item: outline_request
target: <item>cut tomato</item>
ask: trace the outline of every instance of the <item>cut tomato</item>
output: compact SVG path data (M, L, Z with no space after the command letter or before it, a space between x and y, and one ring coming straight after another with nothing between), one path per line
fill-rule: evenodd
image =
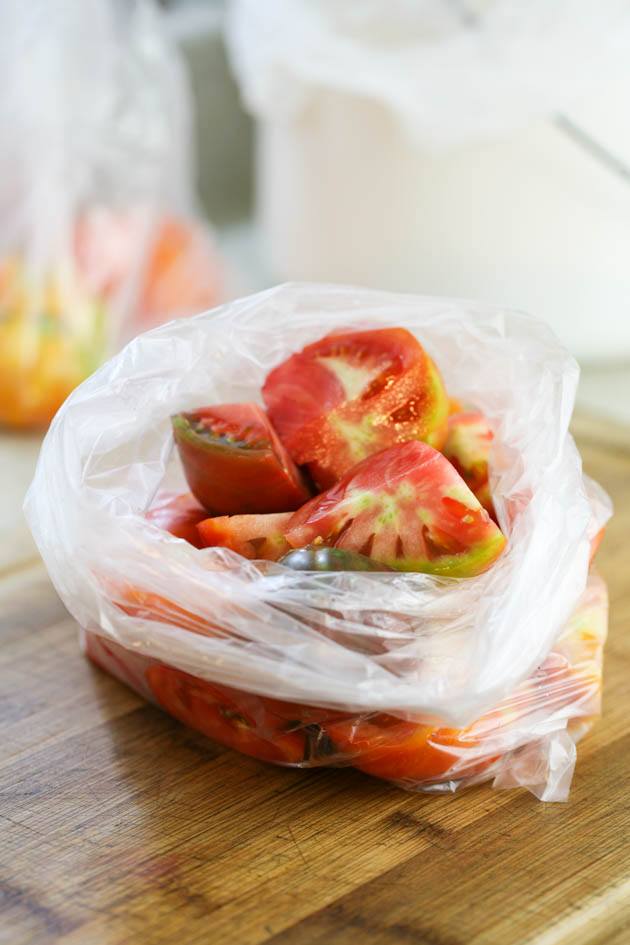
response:
M446 439L449 400L437 369L420 344L410 332L399 328L331 334L294 355L273 370L264 382L263 395L271 420L292 457L299 465L306 465L315 483L322 489L330 487L360 460L393 444L416 439L440 448Z
M493 438L493 434L485 417L478 411L466 411L450 415L448 423L448 435L442 451L455 467L471 490L491 516L495 516L488 480L488 458Z
M354 718L326 723L324 729L336 751L350 759L354 767L374 776L395 781L428 782L441 779L454 765L453 778L469 777L486 769L497 757L483 757L478 738L464 729L439 728L406 721L384 714L359 718Z
M399 570L423 572L454 577L469 577L485 571L498 557L505 547L506 539L448 460L428 445L418 442L407 442L390 448L361 462L334 487L309 502L294 514L286 527L285 536L291 547L303 547L317 541L363 554Z
M207 512L190 493L180 494L166 492L160 494L153 505L146 514L146 518L154 524L178 538L182 538L198 548L203 547L196 525L207 517Z
M286 731L286 721L266 710L264 701L257 696L207 682L171 667L156 663L147 670L147 681L158 704L181 722L224 745L260 760L284 764L299 764L305 758L305 737L302 731Z
M194 412L177 414L173 419L173 430L190 490L209 513L218 515L290 511L296 509L309 497L310 493L298 470L273 429L263 409L255 404L234 404L200 408Z
M208 518L199 524L198 529L203 547L224 547L236 552L249 559L277 560L289 551L290 547L284 537L284 532L292 517L291 512L262 515L239 515Z

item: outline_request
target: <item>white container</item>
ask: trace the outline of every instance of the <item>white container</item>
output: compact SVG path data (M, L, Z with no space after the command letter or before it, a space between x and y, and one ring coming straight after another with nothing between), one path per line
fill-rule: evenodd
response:
M326 53L315 28L328 20L310 20L300 35L297 13L290 39L260 34L255 53L249 58L247 30L239 23L232 49L247 101L258 117L257 203L264 250L273 278L349 282L399 291L472 297L519 307L546 319L581 360L617 359L630 356L630 182L602 151L630 164L630 74L624 84L614 77L573 106L568 119L545 113L551 106L536 89L525 104L521 83L512 94L520 96L513 121L504 89L494 115L488 75L477 76L474 55L470 56L470 69L479 89L469 93L469 107L478 93L484 110L477 135L469 113L460 115L461 134L453 108L444 115L444 129L432 104L417 115L402 72L386 89L385 57L391 55L392 41L375 53L362 41L330 34L341 46ZM564 103L568 70L558 77L558 102ZM322 5L301 3L310 18ZM338 65L345 56L350 74L347 81ZM361 69L374 60L374 71L362 75ZM382 95L374 76L382 69ZM244 0L239 5L251 15L252 6ZM511 50L523 64L524 50ZM449 87L446 103L457 101Z

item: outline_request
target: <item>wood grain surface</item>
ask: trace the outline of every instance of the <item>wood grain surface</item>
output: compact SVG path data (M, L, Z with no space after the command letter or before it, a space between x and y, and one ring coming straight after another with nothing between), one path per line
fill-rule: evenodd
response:
M630 434L583 420L577 427L586 470L602 482L616 500L616 514L597 560L611 592L611 629L606 651L604 718L580 746L571 798L567 804L544 804L523 791L495 792L485 785L453 797L411 795L350 770L290 771L235 755L183 727L89 664L78 653L75 626L52 590L42 566L32 559L4 569L0 582L0 942L7 945L258 945L619 945L630 944L630 551Z

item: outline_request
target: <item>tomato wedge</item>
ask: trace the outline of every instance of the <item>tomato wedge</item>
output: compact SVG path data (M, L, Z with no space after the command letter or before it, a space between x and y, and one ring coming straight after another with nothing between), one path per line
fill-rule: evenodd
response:
M181 538L198 548L203 547L196 525L207 517L207 512L190 493L180 494L166 492L159 494L153 506L146 512L146 518L153 523L176 537Z
M201 408L192 412L177 414L172 420L174 434L190 490L208 512L218 515L246 513L268 513L295 510L311 495L295 465L273 429L263 409L255 404L233 404Z
M454 577L470 577L483 572L494 563L505 547L506 539L448 460L429 445L415 441L395 446L361 462L334 487L309 502L293 515L285 531L285 537L292 547L302 547L318 541L340 548L355 551L402 571L416 571Z
M423 440L439 449L446 438L449 400L437 369L421 345L410 332L401 328L333 333L290 357L268 375L263 388L263 396L272 422L294 461L307 467L315 483L322 489L330 487L360 460L393 444L409 440Z
M493 438L493 434L485 417L478 411L463 411L450 415L448 423L448 435L442 451L455 467L468 486L491 516L496 517L489 487L488 458Z
M495 761L497 756L480 756L480 739L467 729L438 728L434 725L423 725L384 714L325 723L324 729L335 750L349 758L354 767L367 773L387 780L425 782L439 780L456 764L453 778L469 777L482 771Z
M180 721L207 736L235 750L261 760L283 764L299 764L305 758L305 737L302 731L286 731L286 721L266 710L264 701L257 696L207 682L174 668L156 663L146 671L147 681L154 697L160 706Z
M241 515L207 518L197 526L203 548L218 546L228 548L250 559L278 560L291 549L284 537L284 532L292 516L291 512L262 515Z

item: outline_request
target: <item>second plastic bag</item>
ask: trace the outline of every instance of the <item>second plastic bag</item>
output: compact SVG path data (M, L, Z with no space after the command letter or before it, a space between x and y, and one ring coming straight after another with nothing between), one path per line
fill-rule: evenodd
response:
M211 235L197 217L192 190L193 177L190 96L181 61L151 0L124 3L98 0L51 5L40 0L27 3L9 0L3 5L0 50L2 152L0 156L0 424L21 427L46 425L70 391L126 340L142 330L177 315L195 313L217 303L222 296L221 269Z

